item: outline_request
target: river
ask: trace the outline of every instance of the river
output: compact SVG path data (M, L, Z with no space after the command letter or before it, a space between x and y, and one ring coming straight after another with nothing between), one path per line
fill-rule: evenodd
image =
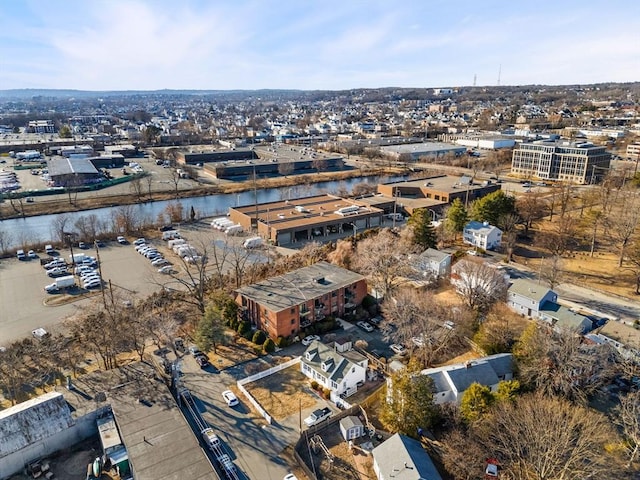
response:
M340 190L350 192L355 185L362 183L376 184L404 180L407 176L373 176L287 187L270 188L231 194L219 194L179 199L187 216L193 207L198 218L220 215L225 215L231 207L256 203L264 203L288 199L293 200L304 197L327 193L336 193ZM54 233L54 221L60 215L66 215L69 219L67 225L71 226L82 217L92 214L97 216L99 225L104 225L104 232L110 232L113 213L119 207L115 206L60 214L44 215L4 220L0 221L0 233L5 236L4 249L9 250L35 244L59 241ZM163 213L172 200L132 204L136 220L141 223L155 223L159 215ZM67 230L73 230L72 226Z

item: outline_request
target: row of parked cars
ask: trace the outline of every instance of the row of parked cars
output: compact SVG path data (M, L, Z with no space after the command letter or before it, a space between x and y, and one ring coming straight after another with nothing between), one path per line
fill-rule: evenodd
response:
M45 264L43 266L48 276L55 279L53 283L47 285L43 288L48 293L56 293L65 288L69 288L76 285L76 275L80 281L82 288L87 289L96 288L102 286L102 280L98 268L97 260L95 257L83 255L75 255L72 259L75 266L73 272L70 272L68 263L62 257L57 257Z
M152 266L157 267L159 273L168 274L175 273L175 271L170 263L157 248L147 242L145 238L138 238L133 243L137 252L150 260Z

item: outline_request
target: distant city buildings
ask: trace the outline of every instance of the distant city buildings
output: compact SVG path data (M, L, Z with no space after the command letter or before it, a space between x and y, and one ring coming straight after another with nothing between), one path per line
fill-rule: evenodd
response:
M549 142L545 141L536 141L529 143L522 143L513 151L511 173L516 176L528 179L536 179L562 181L579 184L587 184L599 182L607 173L610 167L611 155L604 146L597 146L589 142L578 143L566 141Z

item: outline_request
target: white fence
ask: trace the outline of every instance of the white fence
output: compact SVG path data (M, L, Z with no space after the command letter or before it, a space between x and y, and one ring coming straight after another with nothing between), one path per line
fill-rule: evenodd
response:
M293 359L258 373L237 381L237 387L247 399L265 419L270 425L272 422L272 418L253 396L244 388L244 385L253 382L271 375L296 364L300 363L301 356Z

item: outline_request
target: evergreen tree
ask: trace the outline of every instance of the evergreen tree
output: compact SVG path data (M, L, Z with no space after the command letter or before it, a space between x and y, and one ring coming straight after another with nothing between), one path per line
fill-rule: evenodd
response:
M482 222L485 221L496 226L501 227L501 219L506 217L510 214L516 214L516 202L515 197L506 194L501 190L491 193L477 200L472 203L470 215L471 219Z
M415 436L419 428L425 429L431 426L435 417L435 408L433 402L433 382L430 377L420 374L419 365L412 361L407 368L394 373L391 378L386 397L382 405L380 420L387 429L394 432L398 432L408 435Z
M481 418L487 414L494 400L492 393L489 387L474 382L463 394L460 405L460 411L465 419L470 422L473 422Z
M457 234L462 231L469 218L467 210L462 202L459 198L456 198L447 211L446 218L446 226L450 232L454 233L454 238L457 238Z
M415 211L408 220L408 224L411 226L413 233L413 242L424 250L435 247L437 243L437 238L436 233L431 223L432 221L431 213L428 209L422 208Z
M202 351L206 352L212 349L215 354L218 345L224 341L225 337L225 326L222 312L212 304L208 304L204 314L198 323L195 333L195 341L197 345Z

